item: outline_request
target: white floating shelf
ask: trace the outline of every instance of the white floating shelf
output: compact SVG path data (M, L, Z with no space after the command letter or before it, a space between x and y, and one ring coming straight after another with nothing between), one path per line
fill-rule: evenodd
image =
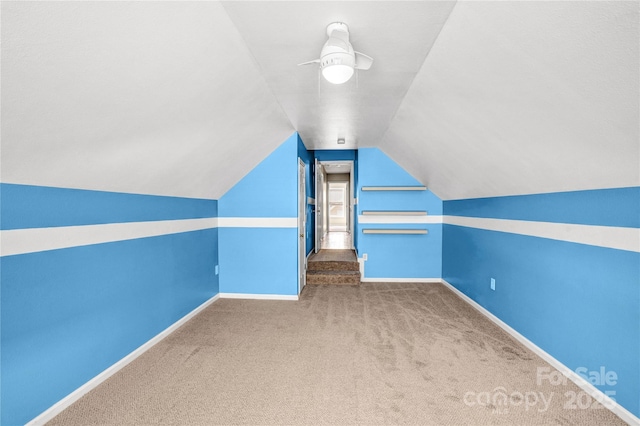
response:
M363 234L411 234L415 235L422 234L427 234L429 230L423 229L363 229Z
M426 186L364 186L360 189L363 191L423 191L427 189Z
M379 216L383 215L386 216L426 216L428 211L362 211L362 215L366 215Z

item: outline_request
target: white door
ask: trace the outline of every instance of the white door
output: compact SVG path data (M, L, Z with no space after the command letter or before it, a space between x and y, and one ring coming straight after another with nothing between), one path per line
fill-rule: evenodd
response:
M316 158L315 163L315 236L315 245L314 250L316 254L321 249L321 242L324 235L324 177L322 166Z
M298 243L299 257L298 261L299 279L299 284L298 293L300 294L306 283L306 208L307 204L305 170L305 165L299 158L298 177Z

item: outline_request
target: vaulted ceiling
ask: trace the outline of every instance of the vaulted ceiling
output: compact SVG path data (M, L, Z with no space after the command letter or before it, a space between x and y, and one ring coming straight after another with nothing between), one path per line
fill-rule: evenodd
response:
M639 5L638 1L572 2L325 1L61 2L1 2L2 61L1 66L2 182L217 199L296 130L310 150L378 146L443 199L449 199L640 185L639 82ZM295 65L316 58L326 38L325 26L334 20L348 23L354 48L375 58L373 66L344 85L334 86L318 78L317 67ZM346 139L346 145L335 145L339 136Z

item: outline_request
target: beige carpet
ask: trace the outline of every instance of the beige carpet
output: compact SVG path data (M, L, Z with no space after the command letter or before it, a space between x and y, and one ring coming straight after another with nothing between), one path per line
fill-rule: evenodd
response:
M354 250L346 249L323 249L316 253L312 254L309 258L309 262L333 262L337 261L340 262L357 262L357 258Z
M581 424L606 425L622 423L617 417L597 404L585 409L564 407L569 401L566 392L581 392L574 384L552 386L547 379L538 385L536 378L537 368L548 365L440 284L365 284L358 287L315 286L306 288L300 302L219 300L177 331L55 418L50 424L69 425L111 424L179 424L183 425L242 424L474 424ZM582 406L592 405L586 397L581 397ZM508 395L506 403L499 395Z

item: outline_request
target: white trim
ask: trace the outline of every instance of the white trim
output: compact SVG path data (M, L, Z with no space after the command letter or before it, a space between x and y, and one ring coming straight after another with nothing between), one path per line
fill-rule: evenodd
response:
M297 202L298 206L297 225L297 236L302 239L298 239L297 268L298 266L298 290L297 292L299 295L306 284L306 269L307 265L306 252L306 228L307 212L308 208L306 192L306 167L302 159L298 158L298 197Z
M295 301L299 300L299 295L289 295L267 294L256 294L234 293L219 293L220 298L227 299L241 299L264 300L280 300Z
M428 283L430 284L441 283L442 280L439 278L370 278L362 277L360 281L364 283L367 282L377 283L382 282L403 283L401 282L408 283Z
M1 255L6 256L30 253L81 246L151 237L216 228L218 224L218 218L200 218L192 219L116 223L74 226L0 230L0 237Z
M437 215L430 216L425 214L420 215L400 215L396 216L392 215L359 215L358 220L359 224L441 224L443 221L443 216Z
M396 211L390 210L386 211L374 210L366 210L362 211L362 215L367 216L424 216L429 213L426 211L402 211L398 210Z
M421 235L428 234L428 229L405 229L399 228L397 229L362 229L363 234L395 234L416 235Z
M218 228L232 228L236 227L241 228L298 228L297 217L218 217Z
M297 228L297 218L278 217L272 218L251 217L245 218L226 217L224 218L201 218L100 224L69 226L0 230L0 256L16 255L97 244L129 240L218 228L231 228L235 227L250 228Z
M427 188L424 186L364 186L360 188L363 191L425 191Z
M358 264L359 262L359 269L361 277L361 282L366 282L365 279L365 267L366 259L365 259L362 257L358 257L357 253L356 253Z
M640 419L613 400L582 377L518 332L468 296L443 279L440 282L454 293L505 331L518 341L556 369L583 390L623 420L630 425L640 425Z
M454 216L444 216L443 223L448 224L479 229L517 234L602 247L635 252L640 252L640 228L574 224L517 220L485 218Z
M217 294L200 305L154 337L114 364L106 369L77 389L59 401L26 424L28 426L42 425L48 422L86 394L95 388L148 350L169 335L207 307L217 300L220 296Z

